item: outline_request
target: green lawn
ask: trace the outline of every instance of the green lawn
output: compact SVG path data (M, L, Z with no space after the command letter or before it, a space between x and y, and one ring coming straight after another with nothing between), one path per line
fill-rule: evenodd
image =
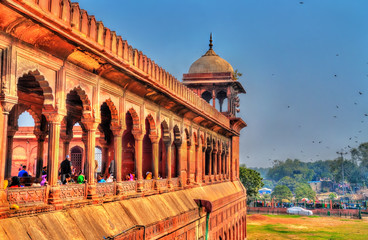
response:
M247 222L247 240L264 239L314 239L339 240L348 239L364 240L368 239L368 221L364 220L348 219L332 217L307 216L285 215L261 215L256 214L252 215L248 215Z

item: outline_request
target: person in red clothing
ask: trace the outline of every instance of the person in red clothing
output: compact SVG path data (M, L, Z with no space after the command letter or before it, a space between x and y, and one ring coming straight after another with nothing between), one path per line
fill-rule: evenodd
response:
M24 187L20 185L20 181L19 177L15 176L13 176L11 181L11 185L10 183L9 188L13 188Z

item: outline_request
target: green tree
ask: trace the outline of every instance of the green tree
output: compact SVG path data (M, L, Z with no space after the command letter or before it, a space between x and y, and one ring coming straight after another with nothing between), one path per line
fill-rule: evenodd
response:
M267 176L270 180L271 179L275 181L278 181L284 177L287 176L292 178L296 178L298 181L302 181L306 182L311 180L312 179L314 175L314 171L308 168L307 164L297 159L291 160L293 159L288 159L285 161L280 161L278 160L274 161L274 165L273 167L269 169Z
M247 195L251 197L255 197L257 194L259 189L263 187L262 178L260 175L260 173L254 170L243 167L241 167L240 166L239 171L240 180L246 189L247 193Z
M271 198L282 199L286 199L291 200L292 196L293 196L292 193L288 187L284 185L277 185L274 189L271 195L273 197Z
M313 190L309 184L305 183L298 183L295 188L295 198L299 200L303 198L306 198L310 199L315 200L316 196L316 194Z
M334 200L338 197L337 196L336 194L332 192L332 193L329 194L329 198L330 200Z
M284 185L288 187L292 192L294 192L295 186L296 186L298 182L295 179L288 176L286 176L284 177L277 182L277 185Z
M275 183L271 180L267 180L263 179L263 183L265 188L268 188L273 189L275 185Z
M233 78L234 80L238 80L243 74L237 71L239 70L237 68L233 73Z

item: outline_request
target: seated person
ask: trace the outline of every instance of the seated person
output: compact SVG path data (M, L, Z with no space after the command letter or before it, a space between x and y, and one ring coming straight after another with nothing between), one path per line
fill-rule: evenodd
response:
M45 167L47 166L43 167L42 171L42 175L47 175L47 167Z
M77 179L77 183L80 184L84 184L85 182L85 178L83 174L80 174Z
M26 170L26 166L24 165L23 164L22 169L20 172L19 170L18 177L30 177L30 176Z
M15 176L13 176L11 180L11 184L7 187L11 188L15 188L24 187L20 185L20 181L19 177Z
M152 178L152 172L147 172L146 175L146 180L151 180Z
M64 180L63 184L67 184L74 183L74 180L72 179L70 174L66 174L65 176L65 180Z
M98 175L97 178L97 182L100 183L106 183L106 180L100 175Z

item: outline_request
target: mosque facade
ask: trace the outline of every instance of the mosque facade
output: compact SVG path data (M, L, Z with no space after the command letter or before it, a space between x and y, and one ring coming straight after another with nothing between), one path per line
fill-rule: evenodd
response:
M140 239L246 239L246 192L239 180L239 142L240 130L246 126L245 122L235 114L239 111L239 99L237 95L246 92L236 77L232 66L214 52L211 38L209 51L193 63L181 83L161 67L80 7L78 3L72 3L68 0L2 0L0 4L0 59L1 95L0 122L1 128L0 144L0 239L13 239L21 236L33 239ZM71 156L72 163L85 178L86 183L59 185L59 166L67 155ZM37 184L20 188L5 188L9 181L17 172L21 165L26 165L33 174L31 181ZM28 112L34 120L34 128L19 127L18 119L23 112ZM106 183L96 183L96 172L106 176L112 176L114 181ZM47 168L47 186L39 186L43 167ZM96 166L96 155L101 157Z

